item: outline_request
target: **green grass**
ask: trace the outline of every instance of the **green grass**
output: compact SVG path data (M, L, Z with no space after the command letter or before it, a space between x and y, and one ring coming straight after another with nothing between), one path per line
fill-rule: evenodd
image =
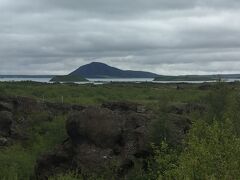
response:
M26 82L17 82L15 83L0 83L0 90L1 94L5 94L13 96L24 96L36 98L40 100L44 100L52 102L61 102L63 97L65 103L88 104L99 104L105 101L129 101L138 102L146 104L157 103L160 101L186 101L184 102L194 101L198 100L201 96L203 96L207 93L201 91L196 88L187 88L184 90L180 91L176 89L176 85L172 86L160 85L146 85L122 84L100 85L88 85L50 84L46 84Z
M30 129L25 129L29 133L30 139L22 144L19 143L14 145L7 148L0 149L0 179L4 179L9 180L16 179L25 180L32 176L33 176L34 167L36 159L40 154L53 149L55 145L61 143L64 138L66 138L65 125L65 117L60 116L55 118L51 122L33 123ZM39 116L34 116L37 117Z

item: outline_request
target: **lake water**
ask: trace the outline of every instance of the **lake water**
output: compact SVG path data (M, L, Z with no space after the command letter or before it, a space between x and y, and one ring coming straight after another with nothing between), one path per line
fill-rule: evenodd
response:
M89 82L86 83L92 83L97 82L95 83L101 82L105 83L112 82L152 82L153 80L153 78L105 78L107 79L95 78L96 79L88 78ZM50 82L50 79L52 78L0 78L0 81L5 82L12 82L27 81L44 82ZM82 82L85 83L87 82Z
M105 78L107 79L101 78L89 78L88 80L91 82L152 82L153 80L153 78Z
M205 81L153 81L153 78L104 78L106 79L98 78L94 78L88 79L90 81L88 82L81 82L78 84L84 84L88 83L101 84L113 82L134 82L136 83L145 82L164 83L178 83L182 82L189 83L202 83ZM42 82L46 83L49 82L51 78L0 78L0 82L11 82L28 81ZM239 81L240 79L227 79L224 81L230 82Z

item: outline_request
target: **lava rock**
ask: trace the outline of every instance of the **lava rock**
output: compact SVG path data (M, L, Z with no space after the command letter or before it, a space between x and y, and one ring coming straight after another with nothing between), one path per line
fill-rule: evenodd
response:
M12 113L5 111L1 111L0 114L0 136L2 136L6 137L10 136L11 130L12 121L13 121Z
M146 111L145 107L142 105L137 103L123 102L106 102L102 104L102 105L103 108L107 108L114 111L118 110L119 111L132 111L142 113Z
M121 132L121 116L108 109L95 107L91 107L79 112L75 113L70 116L67 121L66 126L67 132L71 139L75 142L83 143L83 142L87 141L91 142L96 145L100 146L105 147L113 146L118 140L120 138Z
M0 111L11 111L9 112L13 111L13 105L10 103L4 102L0 102Z
M63 173L72 169L80 171L80 172L87 171L94 173L100 173L111 168L111 165L115 164L116 171L115 174L116 178L124 177L133 166L134 168L134 162L139 158L144 158L150 155L150 150L147 138L148 138L148 126L150 119L150 114L138 113L136 108L131 108L135 106L131 103L128 108L126 104L124 106L120 103L119 105L115 104L112 106L106 106L106 104L101 107L88 107L81 111L72 113L68 118L66 124L66 129L69 137L64 143L50 153L44 155L38 159L36 166L36 175L37 179L45 179L50 175L57 174L59 169ZM63 156L68 158L62 158Z
M0 140L0 146L6 146L8 142L7 138L1 137Z

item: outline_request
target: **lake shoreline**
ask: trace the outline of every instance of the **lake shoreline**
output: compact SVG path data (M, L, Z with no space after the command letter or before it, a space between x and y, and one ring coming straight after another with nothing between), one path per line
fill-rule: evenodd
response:
M209 83L213 83L217 81L154 81L154 79L152 78L87 78L88 81L80 82L70 82L68 83L83 84L99 84L118 83L150 83L159 84L157 83L164 84L172 84L183 83L194 84ZM29 81L43 83L52 83L54 82L50 82L51 78L47 78L43 77L45 78L0 78L0 82L18 82ZM224 82L231 82L240 81L240 79L225 79ZM63 83L65 82L60 82Z

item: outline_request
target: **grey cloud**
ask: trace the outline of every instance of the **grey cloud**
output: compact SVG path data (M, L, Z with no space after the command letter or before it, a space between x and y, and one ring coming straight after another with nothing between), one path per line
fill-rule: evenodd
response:
M138 13L147 12L145 11L171 10L188 9L197 7L226 9L231 8L235 8L240 6L240 2L237 0L210 0L212 1L206 0L176 0L172 1L160 0L134 0L130 1L122 0L100 0L102 1L94 0L68 0L70 1L62 0L42 0L37 1L23 0L19 1L11 0L1 0L2 8L7 8L13 11L26 12L38 12L38 11L42 12L56 10L68 10L73 11L71 10L86 12L89 14L106 14L111 13L113 16L119 13L133 14ZM124 14L121 15L124 16Z
M17 1L13 0L0 0L0 74L59 74L66 73L90 61L102 61L121 68L147 70L162 74L213 73L225 72L240 73L238 69L240 54L240 20L240 1L232 0L177 0L173 1L153 0L135 0L131 1L121 0L39 0L34 1L26 0Z

